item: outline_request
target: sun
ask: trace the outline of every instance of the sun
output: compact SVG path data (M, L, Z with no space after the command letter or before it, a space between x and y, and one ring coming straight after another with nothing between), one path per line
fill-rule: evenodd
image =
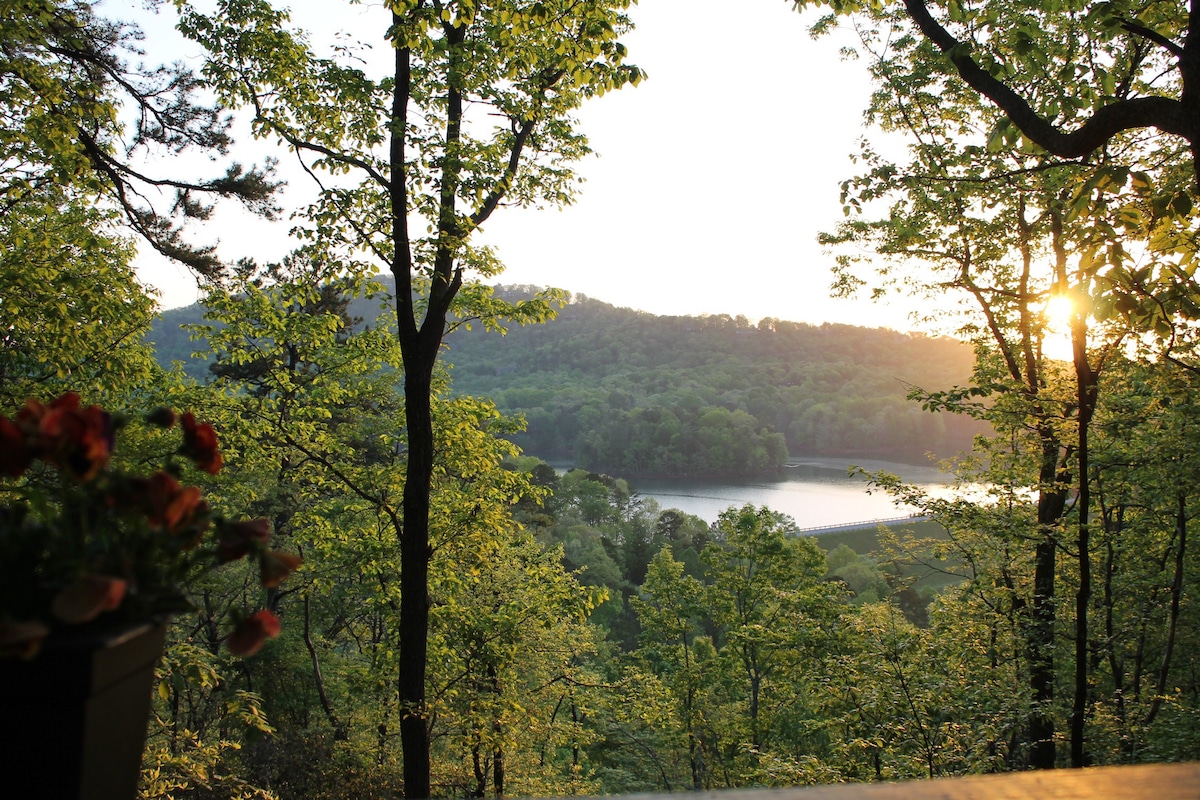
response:
M1063 295L1054 295L1048 299L1042 313L1045 321L1045 336L1043 342L1043 352L1050 358L1069 361L1072 357L1072 347L1070 334L1071 324L1075 311L1075 306L1070 297Z
M1063 295L1056 295L1049 298L1043 311L1047 324L1047 329L1052 332L1064 334L1069 333L1072 317L1074 313L1074 304L1070 297Z

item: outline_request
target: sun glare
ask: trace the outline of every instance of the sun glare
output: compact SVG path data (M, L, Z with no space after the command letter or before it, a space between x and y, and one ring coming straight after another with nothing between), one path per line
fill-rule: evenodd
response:
M1049 330L1058 333L1069 333L1071 318L1073 311L1073 302L1069 297L1057 295L1050 298L1047 302L1044 312Z
M1064 360L1072 360L1072 348L1070 336L1070 326L1074 307L1071 299L1067 296L1057 295L1051 297L1047 302L1043 312L1046 323L1046 334L1043 343L1043 351L1049 358Z

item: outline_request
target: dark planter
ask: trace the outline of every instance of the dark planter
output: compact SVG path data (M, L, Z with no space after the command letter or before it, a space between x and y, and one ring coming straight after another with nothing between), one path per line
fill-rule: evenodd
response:
M52 634L36 657L28 661L0 660L0 777L4 797L57 800L131 800L135 798L149 716L154 667L162 652L167 625L150 623L107 630L83 630Z

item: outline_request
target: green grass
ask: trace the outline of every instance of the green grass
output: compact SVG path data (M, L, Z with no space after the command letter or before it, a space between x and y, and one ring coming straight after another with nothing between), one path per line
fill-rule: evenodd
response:
M880 550L878 525L869 525L862 527L819 534L813 537L825 551L830 552L844 543L861 556L872 556ZM915 521L890 526L902 539L945 538L946 534L943 528L936 523L928 521Z
M817 544L828 553L844 544L861 556L878 560L882 557L878 525L871 525L862 527L816 535ZM913 564L905 567L903 571L905 577L914 578L914 588L936 591L960 579L929 568L923 565ZM889 526L899 537L902 542L918 539L947 539L946 531L936 523L928 521L915 521Z

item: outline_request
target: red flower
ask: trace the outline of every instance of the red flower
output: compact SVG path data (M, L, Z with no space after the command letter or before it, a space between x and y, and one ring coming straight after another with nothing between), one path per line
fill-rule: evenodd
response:
M226 645L232 654L240 656L250 656L257 652L263 645L266 639L277 637L281 630L281 624L276 615L266 608L240 621L233 631L226 638Z
M180 418L184 433L184 442L180 452L192 459L198 468L212 474L216 474L222 466L222 458L218 450L217 437L213 428L209 423L198 424L191 412L186 412Z
M50 409L35 398L28 398L21 410L17 412L16 420L17 424L28 433L32 434L37 432L40 421ZM73 398L74 405L78 407L79 397L73 393L67 392L54 403L71 403Z
M26 437L19 427L7 418L0 417L0 475L11 477L18 477L27 469L33 459L27 444Z
M113 440L113 429L110 416L98 406L94 405L81 409L79 396L68 391L47 406L33 399L29 399L16 417L17 426L34 437L34 456L39 455L48 462L62 467L81 481L91 481L106 464L112 452Z
M265 588L276 588L289 575L301 565L302 560L299 556L277 551L271 550L263 553L260 559L260 573L261 585Z
M191 533L193 538L185 544L185 550L197 545L200 536L209 526L207 502L203 500L201 490L193 486L183 486L167 472L158 471L147 481L145 501L150 509L147 517L150 525L164 530L173 536Z
M129 582L120 578L90 574L82 576L73 584L60 592L51 602L51 611L56 618L67 624L81 624L91 621L104 612L118 608L123 601Z
M218 547L217 551L218 563L225 563L242 558L255 549L266 545L270 537L270 521L264 518L246 520L222 525L218 533Z

